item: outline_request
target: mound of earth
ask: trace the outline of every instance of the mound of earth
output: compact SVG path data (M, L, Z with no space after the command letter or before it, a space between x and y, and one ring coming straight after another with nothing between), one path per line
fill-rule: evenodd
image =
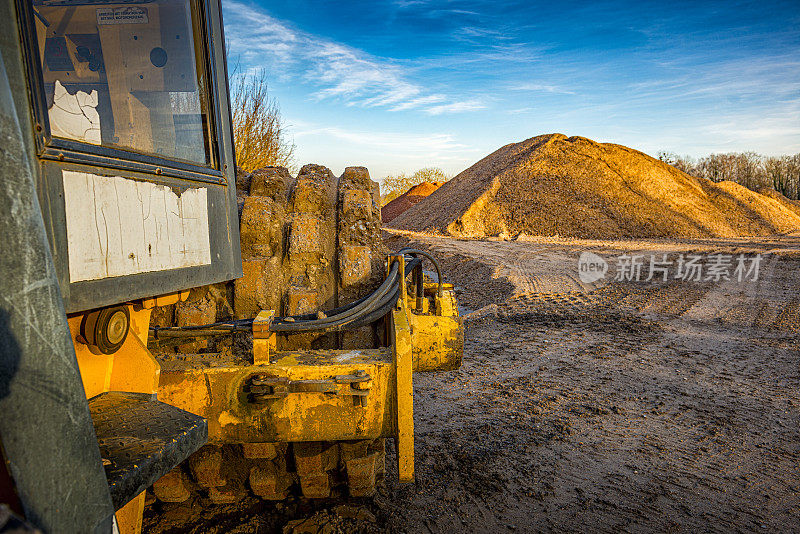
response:
M391 221L413 206L426 198L435 191L442 186L443 182L423 182L412 187L407 191L384 206L381 210L382 221L385 223Z
M520 234L584 238L673 237L727 237L772 235L800 230L800 206L772 190L769 194L758 193L732 182L715 183L688 175L637 150L611 143L599 143L583 137L548 134L504 146L450 180L423 201L413 206L393 220L389 226L408 230L442 232L461 237L482 237L502 234L515 235Z

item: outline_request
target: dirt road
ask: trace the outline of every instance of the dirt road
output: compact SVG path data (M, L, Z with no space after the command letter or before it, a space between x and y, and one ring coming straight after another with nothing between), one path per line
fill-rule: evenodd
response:
M458 372L415 374L416 485L397 485L391 445L387 455L388 483L374 500L347 503L294 501L286 505L244 503L191 521L192 532L279 532L289 519L312 517L304 531L363 532L800 532L800 246L800 239L787 237L757 241L643 241L615 242L548 239L509 241L475 241L396 233L386 237L391 250L408 243L434 251L443 261L444 270L460 289L467 324L464 363ZM577 259L584 250L611 259L623 254L660 255L762 255L758 281L614 281L611 275L590 284L579 281ZM148 523L154 533L165 516L149 512ZM180 506L166 514L188 514Z
M524 242L455 240L412 235L414 246L426 246L445 259L446 270L462 288L461 302L477 311L468 316L464 366L456 373L416 376L417 485L407 488L392 484L387 499L378 501L391 526L414 532L661 531L733 531L800 532L800 344L798 338L798 304L800 300L800 240L790 238L752 242L687 241L683 242L594 242L567 240ZM758 282L616 282L583 285L577 277L577 259L584 249L609 257L624 253L764 254ZM481 282L493 275L493 285Z

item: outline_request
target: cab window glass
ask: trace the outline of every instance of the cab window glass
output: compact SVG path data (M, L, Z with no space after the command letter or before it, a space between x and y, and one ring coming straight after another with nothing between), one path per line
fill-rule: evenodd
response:
M33 0L33 7L51 135L92 144L127 149L206 165L211 162L209 153L208 82L204 73L199 21L191 0L171 0L117 3L67 0Z

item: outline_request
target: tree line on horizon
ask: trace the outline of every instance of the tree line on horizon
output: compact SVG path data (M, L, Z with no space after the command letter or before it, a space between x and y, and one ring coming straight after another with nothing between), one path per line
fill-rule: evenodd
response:
M661 151L657 154L658 159L692 176L709 179L713 182L732 181L756 192L765 188L774 190L791 199L800 199L800 154L777 156L764 156L751 151L744 152L716 153L696 159L689 156L682 156L666 151Z

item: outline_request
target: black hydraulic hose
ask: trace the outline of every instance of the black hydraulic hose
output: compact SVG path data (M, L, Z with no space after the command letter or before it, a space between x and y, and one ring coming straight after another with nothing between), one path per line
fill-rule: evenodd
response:
M380 304L376 309L367 315L364 316L346 326L346 329L356 329L370 324L382 318L390 312L395 306L400 295L399 296L399 289L383 301Z
M371 324L387 315L395 307L400 295L400 286L397 286L393 292L385 296L374 308L370 313L359 318L352 322L335 329L336 331L356 329ZM406 267L406 274L410 273L414 268L418 266L421 260L416 259L409 262Z
M162 332L175 328L179 328L182 330L197 330L218 329L218 327L230 327L229 330L236 330L236 328L241 326L247 329L252 325L253 319L240 319L236 320L231 320L223 321L202 325L190 325L179 327L150 327L151 330L157 329Z
M207 337L228 334L238 331L240 331L234 328L229 329L217 328L199 328L188 330L171 330L160 328L153 330L155 339L164 339L190 337ZM242 330L243 331L250 331L250 329Z
M346 305L345 305L332 309L324 313L329 317L331 317L347 311L364 302L371 295L366 295ZM318 318L318 313L311 313L307 314L290 316L295 320L312 320ZM252 319L247 319L243 321L252 321Z
M421 264L413 272L413 276L415 291L414 300L415 298L414 307L418 311L422 310L423 306L424 294L424 276Z
M284 318L279 318L271 324L270 330L277 333L287 333L306 332L322 330L339 326L351 322L360 315L367 313L371 310L374 303L378 302L388 293L392 290L393 286L397 283L398 275L398 268L396 262L391 268L388 276L377 290L370 294L366 300L357 306L345 312L334 316L315 320L287 322Z
M372 293L354 302L330 311L326 317L320 318L315 314L308 314L300 316L275 318L269 329L275 333L289 334L308 332L326 332L354 328L356 323L359 327L372 323L387 314L395 304L399 295L400 283L405 283L405 277L421 264L422 260L415 258L406 263L403 275L398 281L397 262L392 265L384 282ZM228 334L252 329L253 319L241 319L204 325L197 325L180 327L150 328L155 339L202 337ZM400 253L406 253L405 249ZM420 253L428 257L426 253Z
M443 285L443 280L439 263L432 255L424 251L416 249L410 248L404 248L399 251L399 254L417 255L421 255L428 259L433 265L437 274L438 290L438 295L442 297Z
M370 314L384 305L387 298L398 292L397 262L390 267L390 272L383 284L374 292L358 307L336 316L323 319L299 322L275 322L271 325L270 330L277 333L289 333L319 331L337 331L343 326L353 322L360 318ZM406 264L402 278L399 279L399 283L405 283L405 278L421 261L415 259Z
M339 332L347 330L353 330L370 324L380 319L389 313L395 305L399 297L399 290L396 290L385 296L383 300L370 311L363 315L356 318L352 321L344 324L328 327L323 330L315 330L315 332Z
M386 295L380 287L371 294L361 298L353 303L338 308L326 313L328 317L324 320L332 320L340 316L336 312L340 310L348 310L352 308L357 304L360 304L370 297L374 297L379 291L382 295ZM413 260L406 265L404 274L406 277L418 263L418 260ZM305 318L316 318L317 314L308 314L304 316L293 316L292 319L297 320ZM386 285L391 288L393 284L386 284L391 281L387 279L382 285ZM276 321L284 320L287 318L277 318ZM389 276L394 276L391 272ZM394 265L392 270L394 270Z
M400 296L400 287L398 286L393 294L388 296L369 314L346 326L346 329L356 329L370 324L382 318L392 310ZM416 259L409 262L406 269L406 273L412 272L413 269L418 266L421 260Z
M254 319L237 319L217 322L203 325L190 325L179 327L151 327L151 330L157 330L161 333L171 331L168 329L193 330L215 330L219 327L229 327L224 331L249 331ZM357 300L346 305L335 308L326 312L325 315L329 318L349 310L364 302L371 295L366 295ZM298 321L309 320L313 320L318 318L318 313L311 313L307 314L290 316L292 320ZM286 316L282 318L276 318L276 320L282 319L286 320Z

